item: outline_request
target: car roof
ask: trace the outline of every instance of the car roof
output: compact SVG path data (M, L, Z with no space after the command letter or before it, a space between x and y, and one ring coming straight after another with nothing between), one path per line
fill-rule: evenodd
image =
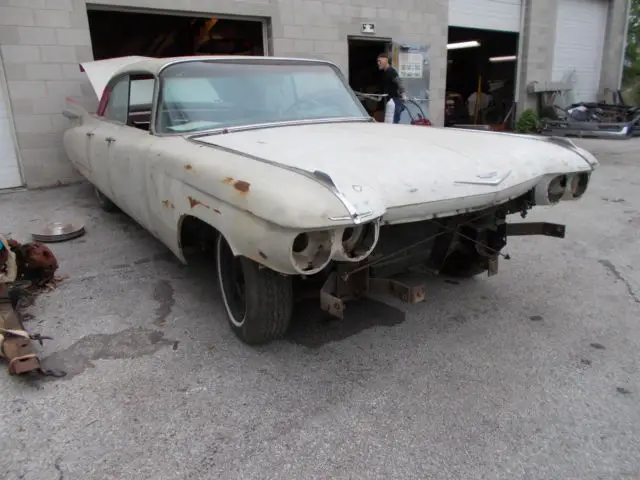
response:
M297 62L321 64L336 66L332 62L318 59L258 56L229 55L191 55L160 58L143 56L125 56L84 62L80 64L81 71L85 72L98 98L100 98L107 84L116 76L131 73L146 73L157 75L167 66L172 64L202 61L222 62L231 60L238 63L268 63Z
M227 61L231 60L242 64L244 59L248 63L253 63L257 61L261 63L279 63L287 61L317 63L332 63L325 60L287 57L253 56L229 55L192 55L190 56L181 56L160 58L150 57L138 57L140 60L127 64L117 72L119 74L136 71L145 71L153 74L157 74L163 69L170 64L198 61Z

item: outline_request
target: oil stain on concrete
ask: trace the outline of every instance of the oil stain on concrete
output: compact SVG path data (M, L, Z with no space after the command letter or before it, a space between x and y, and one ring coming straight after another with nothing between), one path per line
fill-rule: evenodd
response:
M154 285L153 298L158 304L155 310L156 320L153 322L157 325L164 324L170 314L175 303L173 286L171 284L168 280L160 280Z
M397 326L405 321L405 313L395 307L370 299L362 299L362 300L350 302L345 312L345 319L342 320L329 316L320 310L317 300L304 301L296 305L291 325L286 335L287 341L311 348L319 348L329 343L337 342L358 334L365 330L379 326L390 327Z
M88 368L93 367L92 361L103 359L131 359L151 355L164 347L173 345L175 341L164 338L164 333L159 331L135 327L113 334L98 334L85 336L65 350L57 352L43 359L43 368L50 369L64 370L67 375L60 380L67 380L82 373Z

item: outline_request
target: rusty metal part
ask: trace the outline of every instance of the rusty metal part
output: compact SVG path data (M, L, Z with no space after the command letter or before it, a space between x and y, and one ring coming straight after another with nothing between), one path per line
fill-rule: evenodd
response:
M493 276L497 274L498 273L499 263L499 256L497 255L492 255L494 256L487 257L486 262L487 260L487 266L488 276Z
M506 225L506 232L508 236L518 236L541 235L559 238L565 238L565 233L566 229L565 225L543 222L529 222L527 223L512 223Z
M411 286L394 279L378 278L370 277L370 269L353 271L351 275L346 275L340 268L330 273L320 292L320 303L321 309L336 317L343 319L346 306L346 302L373 293L390 294L395 296L404 302L413 303L424 302L426 294L424 285Z
M338 290L338 276L336 272L332 272L327 279L320 292L320 301L321 309L336 317L344 319L345 301L347 299L339 298L335 292Z
M397 280L392 279L374 278L370 278L370 292L373 293L392 294L404 302L409 303L418 303L424 301L426 297L426 290L424 285L411 286Z
M36 372L42 375L53 376L63 376L67 374L63 371L43 370L31 341L35 340L42 344L42 340L52 338L35 334L30 334L26 332L18 313L13 307L9 297L7 284L0 284L0 356L8 360L8 370L11 375L19 375L31 372Z
M82 236L86 232L83 224L77 221L73 221L71 222L49 222L41 224L33 231L31 233L33 239L42 242L60 242L65 241Z

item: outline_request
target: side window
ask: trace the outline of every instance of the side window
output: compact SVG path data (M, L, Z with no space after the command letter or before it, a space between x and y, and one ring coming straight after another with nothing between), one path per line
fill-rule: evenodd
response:
M117 82L113 87L110 93L104 116L107 119L121 123L126 124L127 120L127 116L129 93L129 78L125 77Z
M141 107L146 107L151 108L153 100L154 85L155 81L153 77L149 78L135 78L131 80L131 85L129 103L132 110L138 109Z

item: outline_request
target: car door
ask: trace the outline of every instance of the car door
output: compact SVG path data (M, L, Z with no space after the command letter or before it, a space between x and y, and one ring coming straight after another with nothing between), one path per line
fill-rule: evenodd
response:
M91 132L86 132L89 139L89 159L93 182L97 188L119 206L124 209L120 199L116 196L111 184L109 162L113 152L112 145L126 123L127 117L128 75L110 82L103 95L107 95L106 105L103 112L99 111L97 113L101 120L99 126Z
M94 164L93 169L99 171L98 176L104 180L104 194L110 197L122 210L147 229L149 228L149 211L145 188L145 175L148 152L154 138L148 131L148 122L140 121L146 114L149 119L153 92L153 77L142 77L151 83L150 89L148 83L141 93L139 77L127 75L116 80L113 84L104 114L104 122L94 133L92 140Z

